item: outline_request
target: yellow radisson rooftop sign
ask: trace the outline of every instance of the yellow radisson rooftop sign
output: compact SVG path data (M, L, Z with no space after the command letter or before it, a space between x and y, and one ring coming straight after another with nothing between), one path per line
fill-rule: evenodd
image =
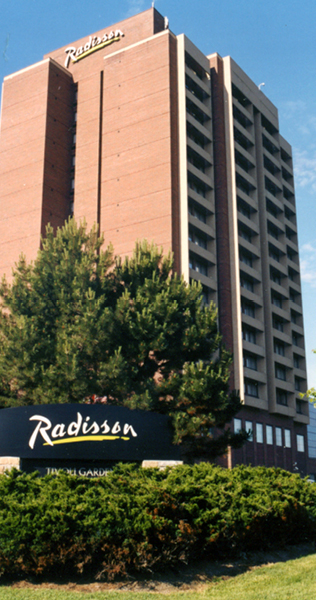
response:
M104 33L103 37L95 36L90 36L88 41L84 45L77 48L73 46L71 46L65 49L67 56L65 60L65 67L67 68L70 62L77 62L82 59L94 52L104 47L120 40L125 35L121 30L117 29L118 30L113 30L108 33Z

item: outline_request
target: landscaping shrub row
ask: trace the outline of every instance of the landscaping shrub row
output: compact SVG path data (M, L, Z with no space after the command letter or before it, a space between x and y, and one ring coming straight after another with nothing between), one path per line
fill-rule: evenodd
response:
M253 549L264 549L316 539L316 486L299 477L279 469L255 468L240 466L230 471L205 463L193 466L184 465L165 471L138 468L134 465L118 465L107 477L100 479L87 479L64 474L40 478L35 474L29 475L14 471L0 477L0 574L11 577L48 576L57 573L61 576L83 575L106 579L139 571L157 570L201 557L218 558Z

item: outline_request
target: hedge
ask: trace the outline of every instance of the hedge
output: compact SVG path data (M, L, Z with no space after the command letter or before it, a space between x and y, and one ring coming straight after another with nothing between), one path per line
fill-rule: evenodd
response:
M99 579L108 579L133 573L157 570L189 562L200 556L211 559L231 556L237 553L259 549L263 550L316 539L316 485L281 469L255 468L240 466L229 471L207 463L192 466L184 465L163 471L139 468L135 465L118 465L104 478L90 479L62 474L42 478L35 474L23 474L15 470L0 477L0 575L9 577L52 576L87 576Z

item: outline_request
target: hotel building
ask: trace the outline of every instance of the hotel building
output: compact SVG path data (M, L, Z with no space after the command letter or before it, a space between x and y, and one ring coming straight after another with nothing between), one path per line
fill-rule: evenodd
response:
M274 465L303 473L307 472L307 442L308 402L300 396L307 389L294 186L291 148L279 132L277 109L230 57L221 58L218 54L205 55L184 35L175 36L169 29L168 21L153 8L50 53L41 61L5 78L3 88L0 147L0 272L8 274L22 251L28 260L34 259L47 222L60 227L71 214L78 220L85 218L89 228L97 221L107 243L112 242L117 255L130 255L137 239L145 238L174 253L176 270L188 280L198 280L202 283L205 300L218 304L220 329L226 345L234 354L233 386L240 390L243 408L232 426L253 430L252 439L241 449L226 456L227 464L245 463Z

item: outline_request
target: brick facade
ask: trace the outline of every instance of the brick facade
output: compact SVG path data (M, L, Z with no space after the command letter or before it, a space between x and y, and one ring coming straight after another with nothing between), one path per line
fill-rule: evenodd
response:
M239 416L244 426L245 421L262 424L264 436L262 442L248 442L243 449L226 457L226 464L248 463L274 465L306 473L307 453L296 449L297 435L302 436L307 450L306 426L308 421L308 405L298 394L306 389L306 375L291 148L279 133L277 110L232 59L214 54L207 57L184 36L175 36L161 15L153 8L47 54L42 61L5 78L3 90L0 150L0 273L8 276L22 251L28 260L35 259L47 222L58 228L71 214L79 221L85 219L89 228L97 222L107 244L112 243L116 254L126 256L132 253L136 240L147 239L174 253L175 269L188 280L200 281L206 302L214 301L219 306L219 325L225 344L234 354L231 387L239 388L244 407ZM291 448L267 443L265 426L291 433Z

